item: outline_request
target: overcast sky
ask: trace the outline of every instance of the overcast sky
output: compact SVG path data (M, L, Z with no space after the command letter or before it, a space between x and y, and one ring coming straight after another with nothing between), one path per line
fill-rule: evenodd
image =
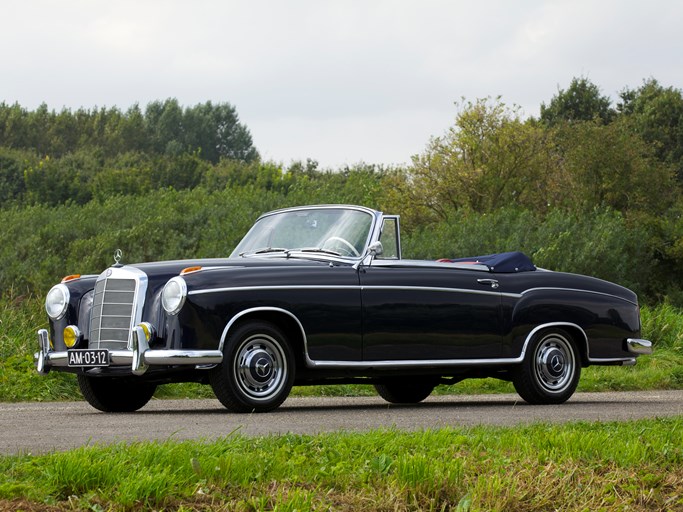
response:
M509 1L407 0L239 0L106 0L0 0L0 101L33 109L44 102L53 110L118 106L123 111L136 102L142 107L151 101L175 98L185 107L209 101L233 104L263 158L287 165L295 160L316 159L323 168L336 168L361 162L389 165L409 162L411 156L422 152L431 137L443 134L454 122L457 101L500 96L505 103L520 106L526 115L538 116L541 103L547 102L574 77L586 77L614 100L624 87L637 88L645 78L654 77L663 85L683 88L683 3L677 0L619 1L615 0Z

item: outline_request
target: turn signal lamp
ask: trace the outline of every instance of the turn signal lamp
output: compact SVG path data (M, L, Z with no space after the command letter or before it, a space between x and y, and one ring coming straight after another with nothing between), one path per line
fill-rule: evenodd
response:
M203 268L200 266L191 266L193 267L188 267L184 269L180 272L180 275L184 275L189 273L201 270Z
M79 274L72 274L74 275L69 275L64 277L61 282L63 283L77 279L81 277L81 275Z
M63 334L63 339L65 344L67 348L73 348L79 343L82 338L82 334L76 325L69 325L64 329Z

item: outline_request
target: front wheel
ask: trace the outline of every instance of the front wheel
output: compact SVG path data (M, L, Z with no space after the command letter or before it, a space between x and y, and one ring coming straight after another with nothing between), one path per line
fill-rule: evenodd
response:
M295 373L295 365L292 350L283 333L275 325L265 322L249 322L238 327L225 341L223 351L224 357L222 363L211 371L210 382L215 395L226 408L236 413L265 412L277 409L287 397L292 387Z
M141 408L149 402L156 389L156 385L131 379L126 379L106 377L92 377L78 373L77 378L80 391L88 403L95 408L104 412L132 412Z
M569 399L575 391L579 381L581 371L581 367L577 349L574 340L567 332L561 329L546 329L536 334L530 342L523 362L513 373L513 384L519 395L527 402L533 404L558 404L563 403Z

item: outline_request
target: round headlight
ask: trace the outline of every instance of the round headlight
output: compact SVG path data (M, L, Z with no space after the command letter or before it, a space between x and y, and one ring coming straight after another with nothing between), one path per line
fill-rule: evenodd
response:
M178 276L169 280L166 284L162 292L162 305L165 311L169 314L174 315L178 313L184 304L187 293L187 286L185 280Z
M68 288L62 284L58 284L49 291L46 298L45 307L48 316L53 320L59 320L65 316L68 306L70 295Z

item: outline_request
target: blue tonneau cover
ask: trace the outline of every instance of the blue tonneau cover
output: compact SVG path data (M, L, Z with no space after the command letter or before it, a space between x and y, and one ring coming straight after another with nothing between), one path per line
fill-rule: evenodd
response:
M518 251L509 252L479 256L466 258L450 259L443 259L438 261L478 264L482 264L487 266L491 272L500 273L509 273L529 271L535 271L536 269L530 258L523 253Z

